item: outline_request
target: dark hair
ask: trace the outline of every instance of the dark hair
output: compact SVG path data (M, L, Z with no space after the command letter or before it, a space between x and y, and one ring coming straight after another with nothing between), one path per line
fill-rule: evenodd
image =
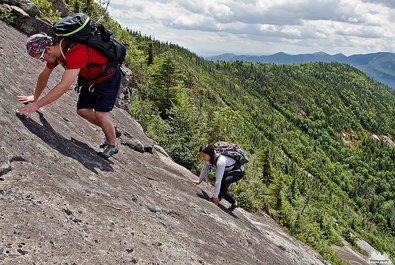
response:
M200 147L199 152L204 152L202 153L206 154L210 156L210 161L211 165L215 166L215 154L214 145L210 144L205 144Z

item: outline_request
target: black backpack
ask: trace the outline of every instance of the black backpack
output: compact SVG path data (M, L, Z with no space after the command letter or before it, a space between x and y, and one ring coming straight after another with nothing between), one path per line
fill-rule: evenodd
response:
M96 50L108 59L107 65L106 69L98 76L103 76L111 72L118 67L124 62L126 55L126 46L113 37L111 32L110 32L100 23L93 21L87 14L81 13L73 13L58 21L52 28L57 37L66 40L66 47L62 50L64 55L76 42L84 44ZM94 65L87 65L86 68L99 66L96 64Z
M248 158L245 154L244 150L241 148L236 144L230 142L224 141L219 141L215 143L214 142L214 147L215 153L227 156L232 158L236 160L236 161L240 166L245 164L249 162Z

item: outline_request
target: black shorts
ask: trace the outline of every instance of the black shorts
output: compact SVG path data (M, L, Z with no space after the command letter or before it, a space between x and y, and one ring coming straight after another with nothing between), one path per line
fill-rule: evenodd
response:
M116 73L112 76L106 80L94 85L94 89L91 93L87 87L83 87L80 92L77 104L77 109L93 109L99 112L110 112L115 104L118 94L122 77L120 69L117 69Z

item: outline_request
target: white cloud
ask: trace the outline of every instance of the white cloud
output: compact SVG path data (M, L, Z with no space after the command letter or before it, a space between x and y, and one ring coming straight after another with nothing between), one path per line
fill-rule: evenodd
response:
M254 54L283 51L289 53L324 51L330 53L337 53L342 52L346 54L374 52L386 50L391 51L394 47L395 31L392 26L395 19L395 1L384 0L233 0L125 0L112 0L110 6L110 14L123 25L135 30L140 30L143 34L152 35L159 40L176 43L200 54L204 51L215 53L228 52Z
M268 24L264 24L260 26L260 29L264 32L278 32L279 30L277 26L275 25Z

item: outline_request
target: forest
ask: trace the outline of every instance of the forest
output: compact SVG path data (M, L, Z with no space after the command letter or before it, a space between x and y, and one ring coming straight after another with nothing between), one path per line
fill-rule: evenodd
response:
M128 47L125 66L131 69L133 76L128 88L132 96L130 113L143 127L148 136L155 140L178 163L198 175L202 164L198 156L198 149L202 144L225 140L237 143L246 151L250 161L246 166L246 176L231 189L244 209L255 213L266 212L271 216L289 233L312 247L332 264L346 264L333 249L333 245L342 246L341 238L347 241L357 250L361 251L355 241L362 238L382 253L387 253L395 262L395 91L365 75L360 71L348 65L336 63L312 63L288 65L280 65L244 62L216 62L208 61L184 48L172 43L165 43L128 28L124 28L107 14L102 21L109 30ZM67 3L72 11L89 13L95 20L102 15L104 9L93 1L68 0ZM34 0L35 4L42 10L42 17L55 21L59 18L59 14L50 10L49 2L45 0ZM214 181L212 174L206 181Z

